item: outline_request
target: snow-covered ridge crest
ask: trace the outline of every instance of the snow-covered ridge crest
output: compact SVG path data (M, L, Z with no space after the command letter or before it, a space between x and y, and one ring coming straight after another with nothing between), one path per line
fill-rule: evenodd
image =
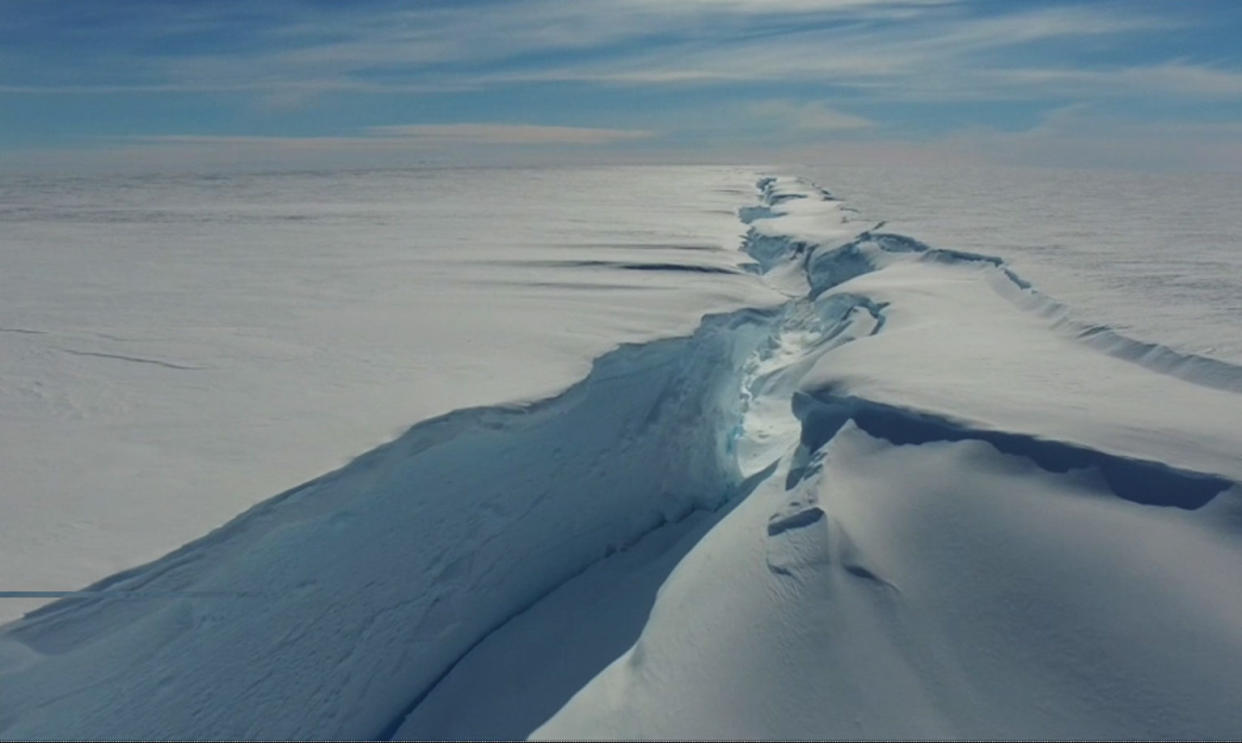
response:
M860 233L853 229L859 215L824 188L798 179L768 176L757 183L764 202L761 206L741 209L742 219L750 224L747 249L766 271L791 256L801 256L811 291L819 293L857 275L873 271L900 260L911 258L942 263L962 262L989 265L997 270L988 278L998 293L1023 309L1046 318L1052 328L1104 353L1201 385L1242 393L1242 367L1209 357L1183 352L1158 343L1134 339L1108 326L1086 322L1073 317L1068 306L1043 293L1007 266L1001 257L933 247L906 235L881 232L884 221Z
M851 229L858 218L823 188L795 179L767 177L757 183L764 204L741 215L751 221L746 246L762 271L788 287L796 274L811 298L841 294L863 296L884 309L883 318L899 320L883 335L829 357L803 379L802 391L810 397L832 398L851 397L957 420L967 427L1058 441L1065 445L1242 482L1242 465L1229 449L1239 443L1232 416L1242 414L1242 367L1128 338L1112 329L1080 323L1061 305L1018 276L999 257L932 247L908 236L881 232L882 223L860 232ZM1015 404L1008 385L980 385L977 370L1005 371L1012 380L1029 379L1047 402ZM1173 410L1202 409L1194 434L1169 426L1164 411L1131 402L1161 397ZM910 375L896 366L915 357L943 373ZM1116 360L1175 378L1167 383L1152 375L1127 369ZM1063 393L1050 380L1080 379ZM1083 422L1081 411L1094 407L1103 413ZM916 340L899 331L903 324L921 336Z
M741 213L752 225L746 244L764 275L792 294L800 278L805 294L790 300L773 342L784 365L752 390L785 393L794 416L767 425L797 429L774 471L687 554L664 583L639 640L532 735L536 738L989 738L1226 737L1242 723L1239 631L1242 509L1241 403L1224 366L1224 385L1193 363L1177 369L1086 343L997 258L932 248L910 238L871 230L850 234L848 215L821 189L795 180L767 178L758 182L764 204ZM825 343L841 330L800 320L829 305L865 308L872 321L840 343Z

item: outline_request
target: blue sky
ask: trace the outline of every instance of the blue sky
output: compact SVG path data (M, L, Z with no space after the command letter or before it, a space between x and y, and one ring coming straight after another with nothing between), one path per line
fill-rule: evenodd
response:
M0 167L12 170L168 169L562 162L774 161L793 158L866 162L954 161L1177 170L1242 170L1242 1L1212 0L1045 3L1004 0L356 0L210 0L0 0Z

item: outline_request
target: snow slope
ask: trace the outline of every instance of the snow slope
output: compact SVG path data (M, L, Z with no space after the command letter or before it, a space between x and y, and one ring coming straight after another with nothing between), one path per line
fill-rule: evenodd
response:
M866 235L845 247L791 245L786 255L829 277L817 302L853 295L882 306L883 329L824 354L800 380L793 404L799 442L764 483L688 553L664 584L638 641L536 732L533 737L1004 738L1229 738L1242 726L1242 624L1240 441L1237 374L1196 379L1192 364L1179 376L1163 375L1125 352L1103 353L1030 307L1036 300L991 259L926 250L897 239L898 252L885 251L886 236Z
M460 408L552 395L585 376L593 359L616 345L690 333L703 314L778 302L782 299L739 269L737 205L750 195L753 173L733 168L607 168L603 169L421 170L208 177L0 178L0 591L68 591L177 548L267 497L340 466L419 421ZM47 600L0 599L0 621L14 618Z
M1117 331L1082 326L996 258L937 248L873 227L822 189L794 179L764 178L759 203L739 209L749 231L731 266L753 263L749 274L651 270L741 285L761 302L711 313L688 335L623 345L596 358L584 380L541 402L462 409L425 422L335 471L256 506L193 543L30 614L0 630L0 734L5 737L276 738L376 737L695 738L999 738L1233 737L1242 725L1242 486L1242 370L1225 362L1130 339Z
M1004 257L1006 264L1027 280L1069 306L1079 319L1107 325L1137 339L1169 345L1188 353L1203 354L1242 365L1242 325L1235 321L1242 309L1242 219L1236 206L1242 175L1223 173L1154 173L1150 172L968 166L798 165L791 170L832 185L835 194L874 219L887 219L886 230L914 236L929 244Z

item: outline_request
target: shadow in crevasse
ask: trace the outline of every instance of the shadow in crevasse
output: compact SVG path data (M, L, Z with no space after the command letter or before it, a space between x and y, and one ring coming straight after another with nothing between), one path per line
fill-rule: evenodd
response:
M777 468L775 463L741 483L732 497L715 511L695 510L683 519L656 528L629 546L591 565L483 638L385 730L382 737L392 739L522 739L557 712L582 687L635 644L645 626L659 588L685 555Z
M832 438L847 420L852 420L868 434L898 445L912 445L969 440L984 441L1003 453L1027 458L1043 469L1057 474L1079 469L1095 469L1113 494L1120 498L1137 504L1194 510L1200 508L1234 484L1227 479L1213 474L1185 471L1163 463L1114 455L1074 444L1040 438L1032 435L976 428L932 414L900 408L850 396L839 397L826 392L816 396L799 393L794 396L794 410L803 426L799 455L817 451ZM803 470L793 469L788 487L814 466L807 463Z

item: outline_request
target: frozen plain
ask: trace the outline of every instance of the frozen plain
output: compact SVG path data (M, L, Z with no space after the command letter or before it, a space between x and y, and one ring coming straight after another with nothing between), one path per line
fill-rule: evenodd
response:
M243 176L227 178L8 178L0 192L4 251L0 282L0 470L2 474L0 590L71 590L179 547L267 497L307 481L394 437L411 424L458 408L549 396L586 375L594 358L617 344L690 333L704 313L781 300L739 270L737 204L751 198L753 176L728 169L669 169L657 178L640 169L559 171L442 170ZM13 619L38 601L0 600L0 619ZM720 273L633 270L660 264L700 265Z
M220 244L237 251L186 269L183 285L161 274L141 315L164 325L165 338L201 319L192 289L230 285L203 308L225 354L193 358L203 344L148 346L161 354L68 346L51 320L65 283L15 302L9 341L55 340L71 358L112 363L125 401L156 394L166 385L134 371L203 372L213 359L238 359L192 405L200 417L188 439L151 436L150 446L188 444L200 473L168 465L161 492L141 461L98 509L138 523L118 560L125 565L156 555L220 523L264 494L236 492L261 476L295 480L322 472L296 442L341 458L365 448L378 420L393 427L467 405L533 398L582 382L540 403L464 410L418 426L347 466L256 507L226 526L152 564L114 577L8 626L0 639L0 735L45 737L1230 737L1242 722L1241 374L1228 360L1203 355L1197 339L1126 335L1078 317L994 259L873 229L874 223L811 184L741 169L471 172L421 185L407 174L364 174L352 209L341 209L339 184L320 183L323 203L245 217L288 187L222 185L231 203L183 258L208 258ZM263 378L269 387L240 402L259 431L233 431L239 415L221 410L269 340L296 339L340 363L302 378L305 356ZM316 219L354 219L372 263L330 241L322 227L287 233L277 266L252 253L274 219L315 212ZM93 420L79 401L70 429L98 449L126 430L145 436L133 406ZM46 229L67 229L66 245L125 234L27 219L30 278L46 272ZM130 323L114 305L63 319L59 331L75 344ZM169 237L209 210L164 184L174 206ZM30 504L41 495L37 456L11 455ZM95 400L94 368L73 375L75 400ZM90 464L47 471L98 489ZM387 348L384 385L356 373ZM255 346L231 346L233 329L265 327ZM62 365L26 359L30 379ZM1152 301L1114 292L1113 310ZM82 284L107 276L107 261L83 272ZM305 397L281 399L279 389L306 383ZM367 388L353 395L320 393L334 384ZM117 537L97 526L98 557ZM190 516L186 492L211 502Z

